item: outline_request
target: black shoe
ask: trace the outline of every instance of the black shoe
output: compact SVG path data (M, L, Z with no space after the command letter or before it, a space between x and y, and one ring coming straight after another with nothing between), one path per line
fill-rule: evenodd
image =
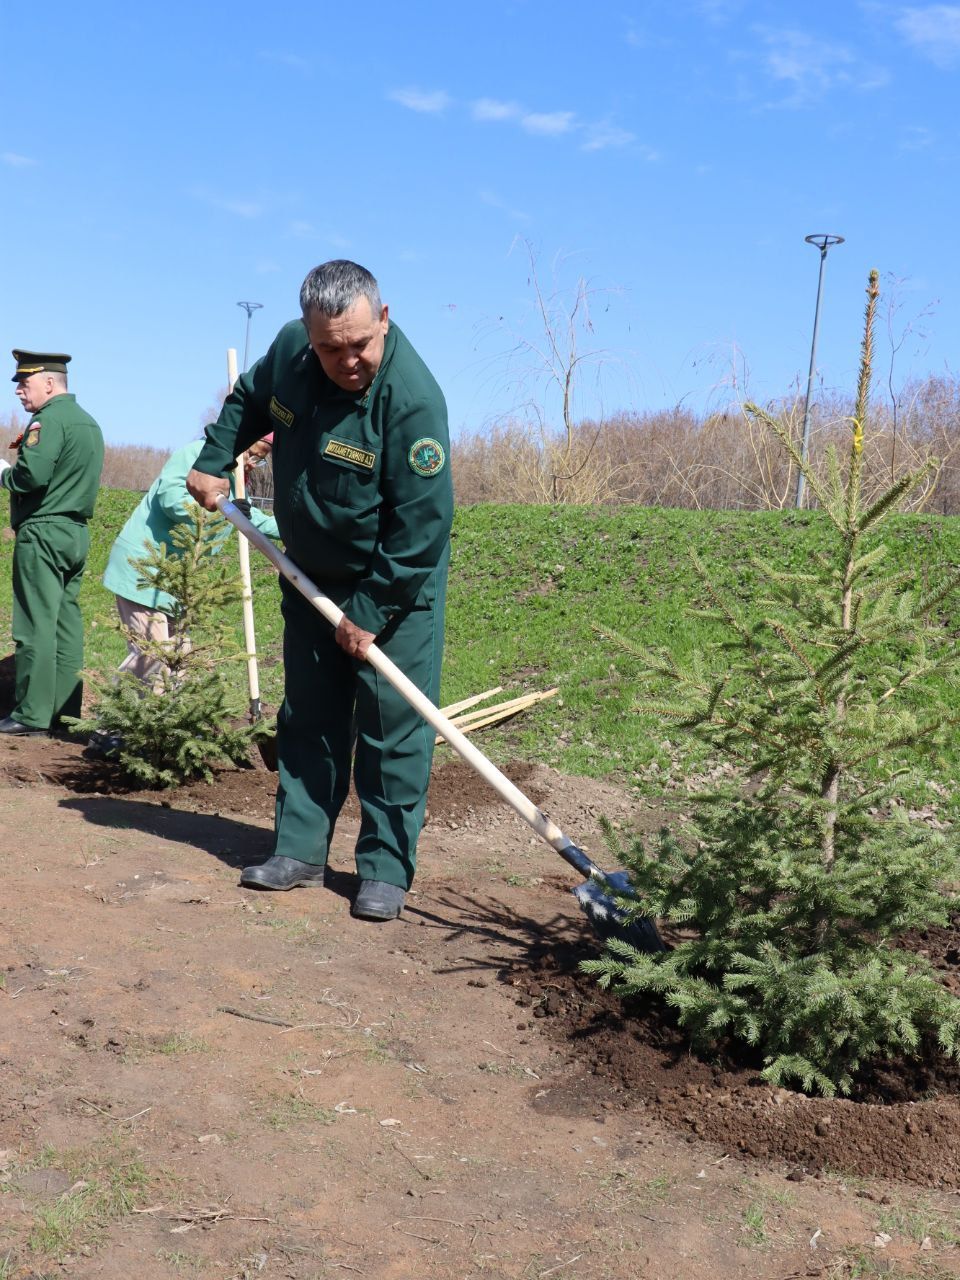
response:
M405 891L398 886L375 880L363 880L361 884L351 909L351 914L355 917L375 921L387 921L395 919L399 916L405 902Z
M101 729L93 731L83 752L84 758L93 759L119 760L125 744L121 734Z
M40 728L27 726L9 716L0 721L0 734L15 736L46 736L47 730Z
M274 855L264 863L242 869L240 884L245 886L275 890L287 890L300 886L323 886L325 879L326 865L312 864L282 856Z

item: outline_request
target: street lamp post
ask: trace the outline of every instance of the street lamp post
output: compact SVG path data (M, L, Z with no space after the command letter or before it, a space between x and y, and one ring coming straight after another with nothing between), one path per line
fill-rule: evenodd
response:
M803 461L807 461L809 446L809 416L812 387L815 374L815 361L822 291L826 258L829 248L844 243L844 237L836 235L819 233L806 236L804 241L817 247L820 252L820 262L813 332L803 420L801 454ZM798 474L795 502L796 509L802 508L805 488L805 475L801 469Z
M257 302L241 301L236 304L245 310L247 315L243 365L243 371L247 371L248 363L250 327L251 318L253 311L262 308L263 304Z

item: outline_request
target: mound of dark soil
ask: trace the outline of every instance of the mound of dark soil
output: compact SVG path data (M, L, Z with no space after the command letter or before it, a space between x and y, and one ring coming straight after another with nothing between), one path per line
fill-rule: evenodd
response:
M597 943L584 920L582 933L559 934L552 925L573 881L563 878L548 848L541 861L552 870L537 879L540 922L531 924L530 888L513 887L508 873L498 891L504 908L498 928L515 931L513 958L499 970L517 1002L519 1025L547 1036L561 1052L565 1066L533 1096L533 1107L553 1113L598 1113L607 1108L641 1109L648 1117L727 1150L787 1165L793 1178L831 1168L938 1187L960 1188L960 1070L932 1047L921 1062L884 1064L864 1073L853 1100L812 1099L763 1083L757 1060L730 1052L711 1061L695 1057L665 1009L656 1003L620 1002L578 972L581 959L596 954ZM155 793L131 788L113 764L85 760L78 744L49 738L0 742L0 785L21 787L44 783L78 794L120 797L193 814L251 818L266 828L272 818L276 777L253 758L250 768L218 770L214 781ZM478 857L502 859L505 869L541 844L483 780L461 761L437 760L431 785L425 838L468 879ZM504 772L566 831L589 835L600 851L599 816L655 830L669 815L641 807L635 798L610 784L567 778L542 767L517 762ZM949 928L933 929L905 941L929 957L952 989L960 992L960 921ZM423 961L443 972L442 940L425 930L422 947L439 949ZM354 796L345 816L356 816Z

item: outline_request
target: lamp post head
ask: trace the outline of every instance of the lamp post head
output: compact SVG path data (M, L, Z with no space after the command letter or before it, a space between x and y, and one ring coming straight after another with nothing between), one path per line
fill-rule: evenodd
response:
M264 304L258 302L240 301L236 304L245 310L249 320L249 318L254 310L262 308Z
M816 233L804 237L806 243L812 244L820 250L821 254L825 255L829 248L844 243L844 237L837 235L821 233Z

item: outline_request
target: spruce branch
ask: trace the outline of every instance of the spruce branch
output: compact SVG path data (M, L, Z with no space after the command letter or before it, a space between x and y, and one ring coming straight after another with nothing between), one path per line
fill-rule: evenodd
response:
M790 456L795 465L803 472L807 483L815 494L821 507L825 510L838 528L844 528L842 509L837 509L831 501L830 495L824 487L816 473L802 456L786 427L760 406L752 402L744 404L744 411L775 434Z

